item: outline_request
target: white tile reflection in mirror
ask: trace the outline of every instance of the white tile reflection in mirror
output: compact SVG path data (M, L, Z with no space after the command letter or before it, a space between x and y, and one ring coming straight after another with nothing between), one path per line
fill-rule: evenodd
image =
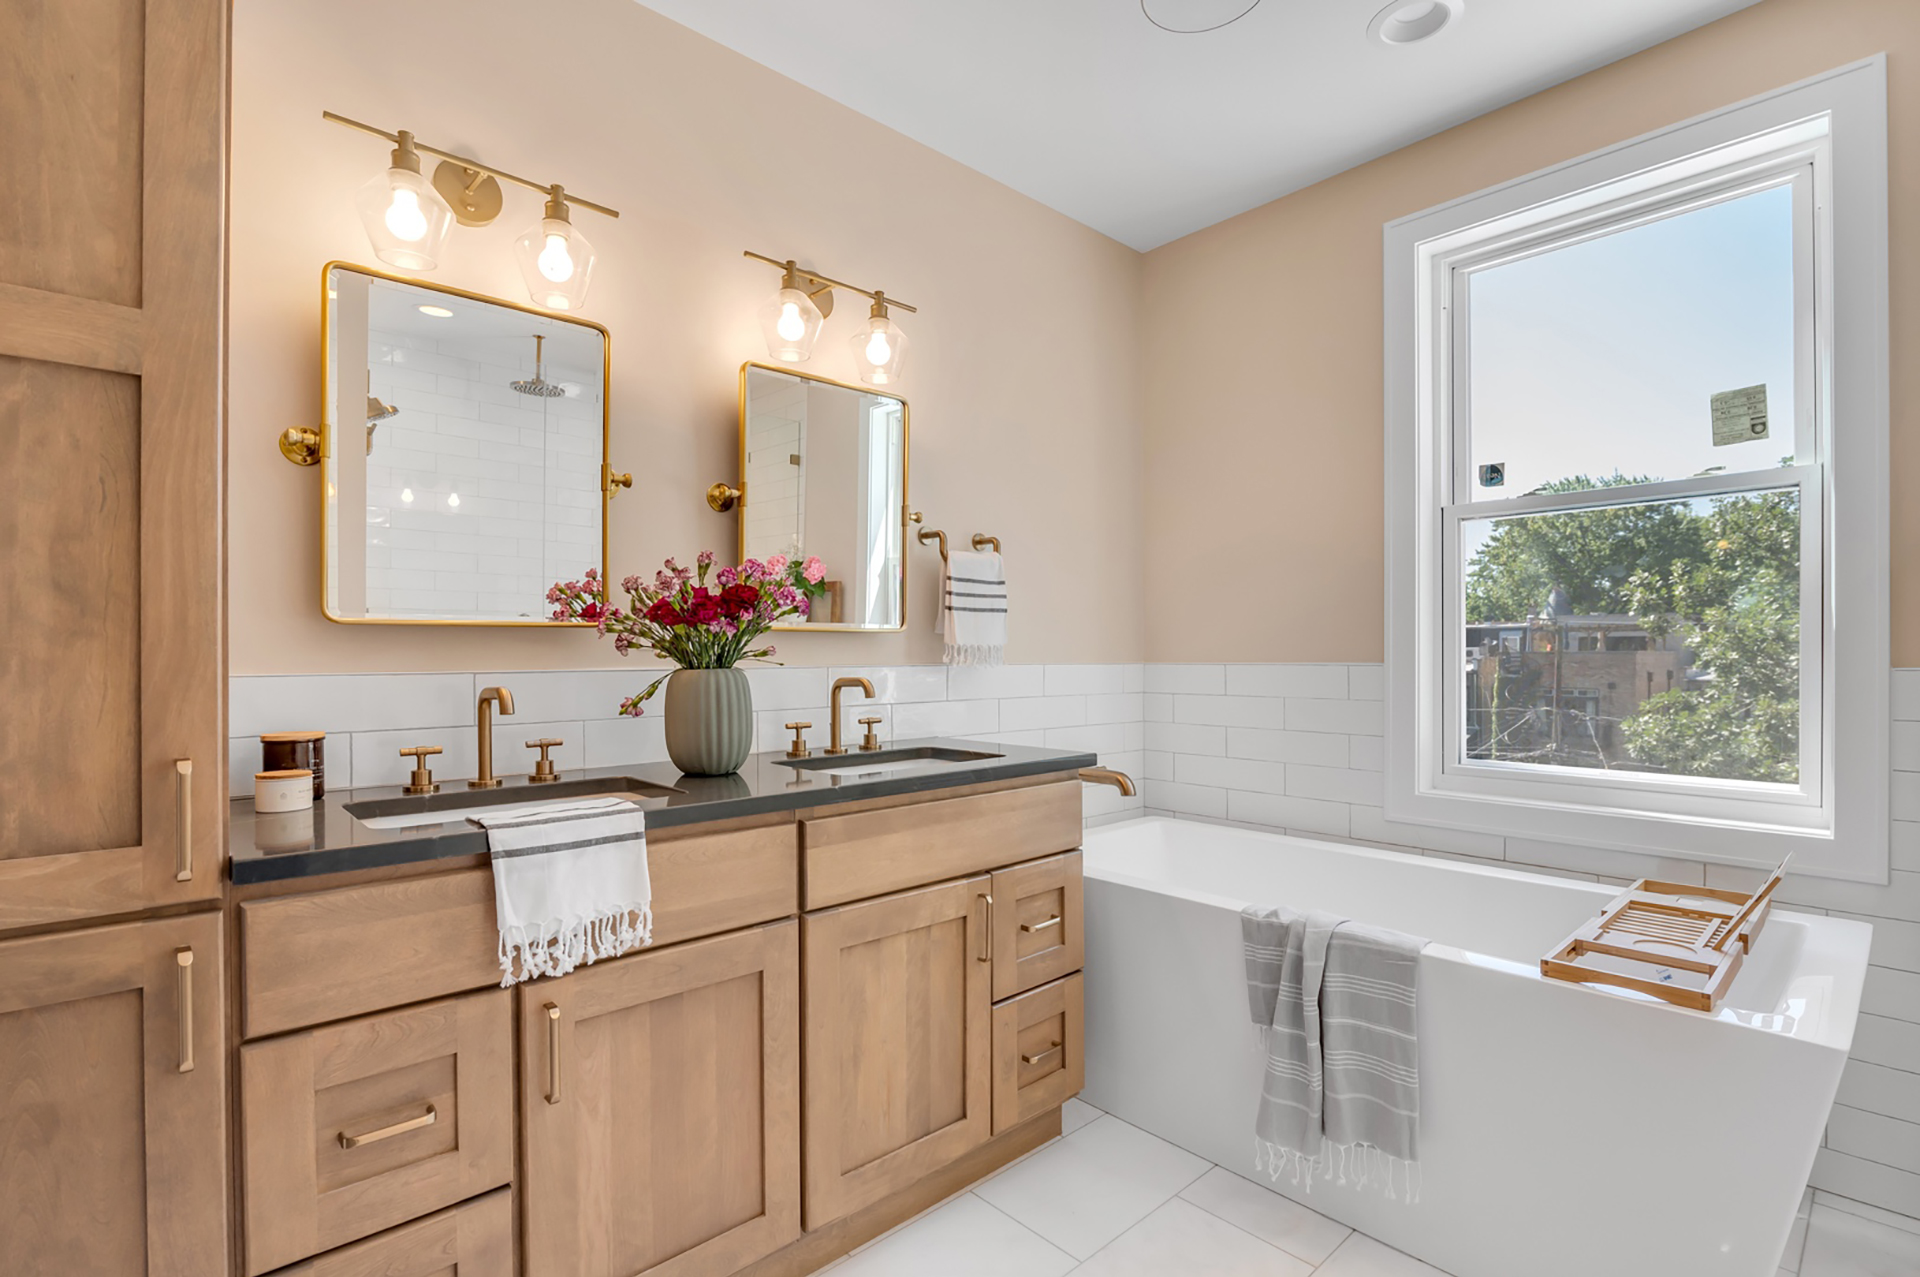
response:
M547 588L603 566L601 470L605 435L605 335L589 325L337 267L329 272L325 413L332 435L324 462L323 530L327 610L339 620L545 621Z
M1920 1271L1920 1234L1818 1202L1813 1207L1808 1224L1805 1248L1799 1267L1800 1277L1911 1277Z

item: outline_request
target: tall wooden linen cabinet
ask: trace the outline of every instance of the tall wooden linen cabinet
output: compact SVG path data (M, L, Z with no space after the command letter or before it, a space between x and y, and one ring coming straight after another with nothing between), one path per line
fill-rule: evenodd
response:
M229 0L10 0L0 7L0 652L0 1169L0 1273L203 1277L228 1272L224 995L220 914L226 824L223 345Z

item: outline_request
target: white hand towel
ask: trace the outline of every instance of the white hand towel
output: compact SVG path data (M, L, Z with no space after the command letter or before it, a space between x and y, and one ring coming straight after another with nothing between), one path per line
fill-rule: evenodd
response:
M651 943L651 896L646 853L644 809L620 798L601 798L530 813L471 818L487 831L495 883L502 987L540 976L562 976L580 966Z
M935 628L944 638L944 661L950 665L1001 665L1004 659L1007 630L1007 594L1004 564L1000 553L953 550L943 567L940 614Z

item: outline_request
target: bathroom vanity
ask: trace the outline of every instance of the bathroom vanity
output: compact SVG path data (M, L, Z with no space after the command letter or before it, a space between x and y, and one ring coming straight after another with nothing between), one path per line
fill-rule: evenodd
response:
M1012 746L929 741L862 759L753 757L738 776L691 779L664 765L567 774L562 783L408 798L395 789L329 795L302 826L234 804L228 932L232 1004L235 1272L325 1275L458 1273L458 1277L806 1274L1059 1133L1061 1104L1082 1087L1081 776L1090 755ZM645 951L502 990L486 836L464 819L477 800L493 805L619 792L647 809L655 940Z

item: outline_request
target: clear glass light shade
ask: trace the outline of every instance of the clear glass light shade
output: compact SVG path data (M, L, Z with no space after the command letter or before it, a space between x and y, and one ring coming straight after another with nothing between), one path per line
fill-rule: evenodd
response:
M576 311L583 307L596 257L595 251L585 236L567 220L547 216L523 233L515 242L515 254L531 297L535 304L551 310Z
M395 166L371 179L361 187L354 202L378 259L407 270L434 270L455 217L449 205L420 173Z
M786 362L801 362L809 359L824 322L824 316L813 300L799 288L783 288L760 309L761 324L769 352L774 358Z
M906 334L889 318L883 315L870 317L864 330L853 335L849 340L860 380L870 385L889 386L896 384L901 375L908 344Z

